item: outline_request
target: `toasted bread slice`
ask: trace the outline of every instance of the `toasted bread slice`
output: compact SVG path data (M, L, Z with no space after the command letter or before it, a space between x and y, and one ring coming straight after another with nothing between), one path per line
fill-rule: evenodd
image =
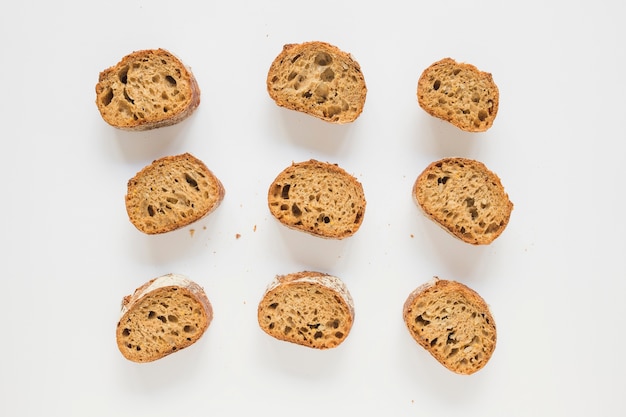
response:
M339 278L323 273L311 271L305 271L276 277L268 287L261 300L258 307L258 319L259 325L264 332L277 339L317 349L325 349L337 347L347 338L352 327L355 315L353 300L346 286Z
M164 233L181 228L198 220L209 214L219 206L225 195L225 190L219 179L208 169L204 163L189 153L166 157L156 160L144 168L128 181L128 190L126 196L126 210L132 224L140 231L147 234L157 234Z
M164 127L178 123L190 116L200 103L200 90L197 82L190 69L171 53L162 49L136 51L126 56L117 64L101 72L96 87L96 105L103 119L112 126L124 130L140 131Z
M334 46L324 42L315 41L298 44L287 44L271 64L267 77L267 89L270 96L278 106L305 113L329 122L341 124L353 122L362 113L367 93L367 87L359 64L347 53Z
M204 291L198 284L179 274L168 274L149 281L140 287L131 295L123 297L121 317L117 325L116 338L119 350L126 359L135 362L151 362L181 350L195 343L204 333L211 323L213 316L212 307Z
M417 89L418 104L430 115L449 122L462 130L472 132L482 132L487 130L492 126L497 114L499 105L499 90L490 73L480 71L473 65L465 63L459 63L450 58L444 58L425 69L419 79Z
M281 172L272 183L268 192L268 203L269 209L273 216L286 226L298 230L323 238L342 239L351 236L358 231L362 223L365 211L366 202L362 186L354 177L335 164L326 163L311 159L311 160L292 164Z
M429 165L416 179L412 192L414 200L426 215L456 237L465 242L476 245L490 244L505 230L510 218L513 206L498 176L490 170L481 162L465 158L444 158Z
M459 374L472 374L483 368L490 359L495 349L497 336L495 323L487 304L475 291L464 285L454 281L435 279L417 288L408 296L403 309L403 319L411 335L417 343L425 349L446 368Z

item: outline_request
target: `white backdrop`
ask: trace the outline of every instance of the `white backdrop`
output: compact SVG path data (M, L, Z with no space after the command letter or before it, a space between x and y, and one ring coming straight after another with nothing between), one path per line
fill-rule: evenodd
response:
M4 271L0 355L0 415L15 416L321 415L363 415L564 416L619 415L624 388L624 280L623 160L626 36L623 1L443 1L439 2L283 1L178 2L125 0L100 3L66 0L14 2L4 5L0 20L0 130L3 144L2 267ZM102 121L94 103L98 73L134 50L160 47L170 50L192 68L203 94L197 113L177 126L141 133L118 132ZM442 367L411 339L402 320L402 305L409 292L435 275L461 281L478 291L490 305L498 328L498 344L489 365L472 376L458 376ZM115 347L115 331L121 299L145 281L170 272L185 274L203 286L216 311L214 321L200 342L153 364L127 362ZM421 215L411 198L412 183L428 163L448 155L479 159L500 176L515 206L508 228L491 246L475 247L459 242ZM277 107L265 91L266 70L285 42L327 41L351 53L361 65L369 91L364 112L353 124L338 126ZM292 162L312 158L337 163L362 181L368 203L362 228L349 240L325 241L284 228L270 216L266 203L267 188L278 172ZM348 340L334 350L318 351L270 339L256 324L256 306L273 276L307 269L329 272L345 280L356 303L356 319ZM195 225L162 236L143 236L127 220L124 204L127 180L153 159L188 151L203 160L224 183L227 195L218 210ZM417 104L416 85L423 68L448 55L492 73L500 89L500 109L493 127L483 134L465 133L427 115Z

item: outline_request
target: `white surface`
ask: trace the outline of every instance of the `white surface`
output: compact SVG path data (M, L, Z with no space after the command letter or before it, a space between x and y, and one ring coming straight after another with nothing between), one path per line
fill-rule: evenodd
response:
M623 158L626 37L623 2L493 1L398 2L321 1L311 2L232 1L212 2L116 1L96 2L10 2L0 16L2 175L4 179L2 213L3 322L0 349L0 416L322 415L365 415L564 416L619 415L624 388L625 244ZM177 126L144 133L124 133L105 125L96 109L94 88L100 71L135 49L168 48L192 67L202 90L202 102L194 116ZM444 369L409 337L400 313L408 292L434 276L462 281L478 291L491 306L499 330L497 349L486 368L468 378ZM474 247L458 242L423 217L411 199L411 187L418 174L432 160L454 155L479 159L500 176L515 206L509 228L489 247ZM116 349L115 330L121 298L151 278L170 272L185 274L204 286L216 313L211 327L197 344L157 362L140 365L127 362ZM325 40L349 52L360 62L369 89L364 113L355 123L340 127L276 107L265 91L266 71L284 43ZM332 351L316 351L270 339L256 325L256 306L273 275L314 268L342 277L356 302L356 321L347 342ZM265 193L274 176L291 162L312 158L338 163L362 182L368 201L363 227L351 238L338 242L321 240L282 228L268 213ZM144 236L129 224L124 207L126 181L154 158L188 151L205 161L226 186L226 199L214 214L193 226L162 236ZM500 89L500 108L494 127L484 134L466 134L427 115L417 104L415 89L421 70L447 55L491 72Z

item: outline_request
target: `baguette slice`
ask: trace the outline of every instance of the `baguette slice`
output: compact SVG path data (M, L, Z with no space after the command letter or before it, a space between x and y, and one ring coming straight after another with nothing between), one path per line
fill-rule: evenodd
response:
M225 190L221 182L206 166L203 162L188 153L174 156L169 156L156 160L144 168L128 181L126 200L127 213L132 224L140 231L147 234L157 234L164 233L181 228L194 222L209 214L219 206L225 195Z
M367 88L360 66L351 55L328 43L317 41L298 44L287 44L271 64L267 77L267 89L270 96L278 106L297 111L316 117L328 122L341 124L353 122L362 113L367 93Z
M162 49L136 51L126 56L117 64L101 72L96 87L96 105L103 119L112 126L123 130L140 131L164 127L178 123L190 116L200 103L200 90L196 80L190 69L171 53Z
M135 290L133 294L123 298L120 320L117 325L116 336L118 348L125 358L134 362L151 362L181 350L195 343L204 333L211 323L213 316L212 307L204 291L198 284L179 274L169 274L151 280Z
M492 126L497 114L499 105L499 91L490 73L481 71L471 64L457 62L450 58L444 58L425 69L419 79L417 89L418 104L430 115L449 122L462 130L472 132L482 132L487 130Z
M261 329L269 335L277 339L317 349L327 349L336 347L342 343L348 336L353 324L355 314L353 300L346 286L339 278L323 273L311 271L305 271L275 277L266 290L258 307L258 322Z
M497 336L495 322L485 301L473 290L458 282L438 279L436 276L433 280L416 288L408 297L403 307L403 319L411 335L417 343L425 349L446 368L459 374L470 375L483 368L490 359L495 349Z
M333 239L342 239L350 236L357 232L362 223L365 211L366 202L362 186L355 178L337 165L311 159L303 162L295 163L285 169L275 178L268 191L268 202L270 213L284 225L290 228L308 233L319 237Z
M426 215L454 236L467 243L478 245L490 244L502 233L508 224L513 206L498 176L479 161L459 157L447 158L431 163L416 179L412 192L414 200Z

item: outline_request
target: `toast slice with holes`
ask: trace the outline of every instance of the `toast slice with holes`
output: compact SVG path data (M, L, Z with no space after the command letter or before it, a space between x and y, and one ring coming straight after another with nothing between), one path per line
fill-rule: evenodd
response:
M180 122L189 117L200 104L200 89L191 69L171 53L163 49L136 51L124 57L115 65L101 72L96 87L96 105L102 117L109 125L123 130L140 131L169 126Z
M266 333L276 339L316 349L324 349L335 348L345 341L349 334L353 324L355 315L354 303L346 285L337 277L312 270L284 275L276 276L267 288L258 306L258 322L261 329Z
M268 204L271 214L285 226L319 237L331 239L341 239L351 236L357 232L363 221L366 205L366 201L362 185L356 178L337 165L312 159L311 160L295 163L284 169L275 179L270 186L268 193Z
M446 368L458 374L469 375L481 370L491 358L496 346L497 335L495 322L488 306L480 295L465 285L458 282L435 278L429 282L420 286L410 293L403 306L403 318L412 338Z
M116 336L118 348L124 357L131 361L141 363L154 361L186 348L198 341L208 328L213 318L212 306L202 287L185 276L178 274L168 274L149 281L135 290L133 294L123 298L120 319L117 325Z
M473 65L466 63L459 63L448 57L434 63L424 70L419 79L417 89L418 104L430 115L449 122L462 130L472 132L483 132L489 129L493 124L497 114L499 105L499 90L491 74L480 70Z
M357 119L363 110L367 93L366 83L359 64L351 55L326 42L314 41L298 44L286 44L270 66L267 77L267 89L270 96L278 106L310 115L331 123L343 124L352 122Z
M433 162L419 175L414 184L412 192L414 200L426 215L458 239L474 245L486 245L491 243L502 234L509 222L514 205L510 200L498 176L487 168L482 162L466 158L452 157Z
M144 168L128 181L127 192L125 199L127 214L132 224L140 231L147 234L159 234L169 232L181 228L199 220L214 211L221 203L225 194L225 190L221 182L203 162L189 153L174 156L166 156L153 162Z

